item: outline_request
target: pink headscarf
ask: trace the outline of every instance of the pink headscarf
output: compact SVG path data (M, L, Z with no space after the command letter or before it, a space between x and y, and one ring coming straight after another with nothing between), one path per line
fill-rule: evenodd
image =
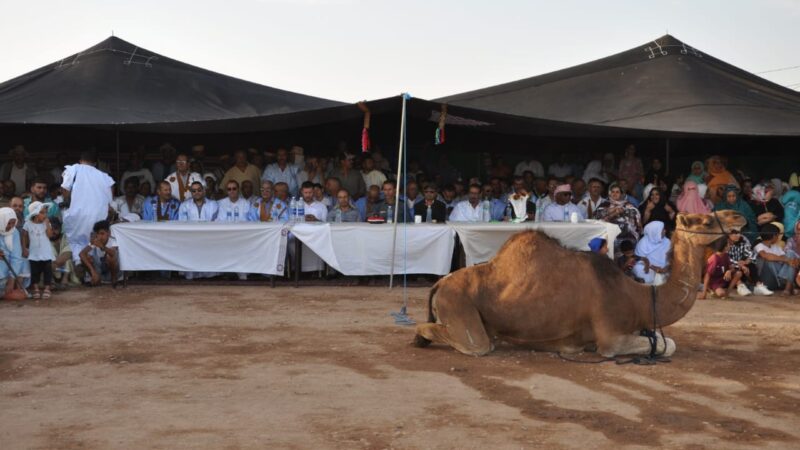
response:
M682 192L677 199L677 206L679 211L684 213L707 214L711 212L711 210L700 196L698 191L698 187L696 183L692 181L686 181L683 186Z

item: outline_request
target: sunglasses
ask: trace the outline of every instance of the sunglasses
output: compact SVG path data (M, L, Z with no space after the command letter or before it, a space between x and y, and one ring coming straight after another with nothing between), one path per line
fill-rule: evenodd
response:
M732 230L728 233L732 235L737 235L741 234L741 231L737 230Z
M200 193L204 191L201 189L191 189L190 191L193 193Z
M227 191L238 191L238 188L233 187L231 188L227 188Z

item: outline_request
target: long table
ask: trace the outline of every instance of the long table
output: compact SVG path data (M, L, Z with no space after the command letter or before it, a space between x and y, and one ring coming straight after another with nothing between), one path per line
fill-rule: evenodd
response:
M621 230L615 225L598 221L589 221L578 223L458 223L436 224L398 224L394 261L391 260L393 226L389 224L345 223L305 223L285 224L277 223L139 222L114 224L111 231L119 246L121 271L164 270L207 272L236 272L284 275L288 235L292 235L331 267L345 275L389 275L393 266L395 274L429 274L444 275L450 272L456 234L465 251L467 266L490 260L509 237L518 232L530 229L539 230L556 239L569 249L588 251L588 242L595 237L604 237L611 244ZM294 262L296 275L300 272L299 256ZM613 258L613 245L609 245L609 256Z
M119 248L120 268L124 271L153 271L158 270L196 272L237 272L273 275L283 275L288 231L284 224L255 222L233 223L199 222L140 222L114 224L111 230Z

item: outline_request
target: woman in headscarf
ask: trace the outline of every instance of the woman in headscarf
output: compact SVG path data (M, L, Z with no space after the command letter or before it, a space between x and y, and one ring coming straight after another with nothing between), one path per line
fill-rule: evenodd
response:
M700 161L694 161L691 166L691 173L687 176L686 180L692 181L699 185L700 184L706 184L706 178L708 175L705 171L705 165Z
M707 200L702 197L699 192L698 185L693 181L687 180L684 184L681 194L677 197L677 207L679 212L695 214L707 214L711 212L712 206L708 204Z
M787 254L792 254L792 257L798 257L800 254L800 221L796 221L794 226L790 228L786 228L786 236L792 236L787 239L784 250Z
M9 207L0 208L0 253L5 260L0 262L0 291L4 293L3 298L10 300L21 300L26 298L24 292L17 286L22 286L23 281L22 276L15 280L12 270L19 275L23 270L26 261L22 258L22 248L20 234L16 227L17 221L17 216L15 211Z
M645 284L652 285L659 285L665 282L669 267L669 262L668 258L671 247L671 242L666 236L666 231L663 222L657 221L653 221L644 227L644 235L640 241L636 244L635 255L646 260L641 260L634 265L633 270L634 276L644 281Z
M746 237L752 242L757 238L757 219L750 206L745 201L740 198L737 186L727 186L724 191L723 200L715 204L714 211L732 210L738 212L746 218L747 223L742 230Z
M675 227L675 218L677 213L677 209L667 198L660 188L655 187L651 189L645 201L640 205L639 210L642 220L642 224L646 227L650 222L659 221L663 223L666 230L670 233Z
M629 241L635 244L639 239L641 231L641 217L639 211L631 203L627 201L625 195L619 185L613 182L609 189L609 198L602 202L598 207L595 213L596 219L616 224L621 228L621 232L616 239L614 243L615 254L617 252L622 241Z
M660 159L655 157L651 162L651 166L645 174L645 184L652 184L658 186L665 177L665 169Z
M784 209L780 201L774 197L775 190L772 184L758 184L753 189L752 197L749 203L757 219L757 223L759 227L774 221L782 221L784 217Z
M724 199L719 194L720 188L724 188L725 186L732 185L738 188L739 184L735 178L725 167L720 157L716 155L708 158L708 171L709 173L707 183L709 190L709 196L712 201L716 203L721 201Z
M783 222L787 237L793 237L795 232L797 222L800 217L800 192L794 190L790 190L779 198L784 209L784 215Z

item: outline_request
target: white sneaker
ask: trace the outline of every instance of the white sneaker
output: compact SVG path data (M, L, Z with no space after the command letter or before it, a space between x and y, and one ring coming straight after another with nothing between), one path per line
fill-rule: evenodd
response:
M739 283L737 287L737 291L738 295L744 297L752 295L752 293L747 287L744 283Z
M764 296L770 296L774 294L774 292L768 289L763 283L760 283L755 286L753 292L755 295Z

